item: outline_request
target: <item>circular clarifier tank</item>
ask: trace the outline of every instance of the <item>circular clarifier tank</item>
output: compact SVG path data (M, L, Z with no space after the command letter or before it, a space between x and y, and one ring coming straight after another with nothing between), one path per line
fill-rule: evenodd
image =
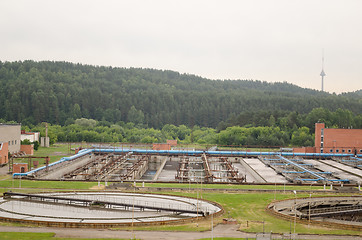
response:
M77 192L25 194L8 192L10 193L4 193L4 197L0 199L0 216L2 220L11 221L44 224L49 226L70 227L107 227L121 225L146 225L173 222L183 222L206 217L212 214L218 214L222 213L222 208L218 204L203 200L169 195L110 192Z

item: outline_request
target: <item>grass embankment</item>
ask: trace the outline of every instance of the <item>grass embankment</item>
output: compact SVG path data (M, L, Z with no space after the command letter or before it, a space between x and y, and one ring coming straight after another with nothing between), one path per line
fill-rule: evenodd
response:
M3 240L52 240L81 240L85 238L62 238L54 237L56 233L40 233L20 232L0 232L0 239ZM120 240L120 238L86 238L89 240L110 240L114 239Z
M69 181L65 182L59 181L45 181L27 180L13 179L8 180L4 180L0 181L0 189L1 193L11 190L14 191L29 192L49 190L87 190L97 185L99 183L91 182L73 182Z
M215 189L245 189L268 190L295 190L299 191L304 190L304 191L315 190L323 190L323 186L305 185L298 186L292 185L244 185L222 184L203 184L189 183L191 184L185 183L151 183L145 182L144 185L145 187L166 188L181 188L185 189L194 188L199 189L203 188L208 189L206 188ZM137 187L141 187L143 183L137 183Z
M47 148L43 147L39 147L38 151L34 151L34 157L50 157L50 159L49 163L52 163L57 161L64 157L74 155L74 151L70 150L70 145L66 144L54 144ZM20 158L14 159L14 163L28 163L28 159L29 158L25 157L24 158ZM45 164L45 159L40 158L38 159L34 159L32 160L39 161L39 163L38 167L46 165Z

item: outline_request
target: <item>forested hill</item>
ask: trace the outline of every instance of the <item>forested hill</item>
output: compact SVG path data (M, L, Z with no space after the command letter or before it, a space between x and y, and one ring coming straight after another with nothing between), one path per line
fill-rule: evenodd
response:
M336 95L303 88L287 83L271 83L247 80L210 80L192 75L182 74L172 71L164 71L151 69L125 68L116 68L47 61L41 62L25 61L23 62L0 62L0 119L17 121L26 124L35 124L43 121L63 125L67 122L81 117L98 120L104 120L114 123L121 121L147 124L150 127L160 128L165 124L217 127L219 123L234 120L239 116L244 116L243 123L250 124L245 118L251 113L263 113L269 115L287 114L293 112L300 114L307 114L314 108L320 107L333 111L339 108L350 110L354 114L362 114L362 102L360 93Z

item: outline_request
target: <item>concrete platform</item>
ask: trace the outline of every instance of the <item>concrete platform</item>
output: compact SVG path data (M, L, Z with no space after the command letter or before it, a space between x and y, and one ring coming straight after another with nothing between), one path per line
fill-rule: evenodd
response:
M331 160L318 160L320 161L314 160L303 160L307 163L310 163L321 170L321 171L332 172L333 175L341 179L349 179L350 181L361 182L362 182L362 177L359 177L356 176L342 170L338 169L339 168L344 169L347 171L353 172L353 173L362 175L362 170L356 169L352 167L344 165L335 161ZM331 165L336 166L337 168L330 166Z
M246 176L246 182L250 183L257 182L256 178L247 170L246 169L241 163L233 163L233 166L239 171L239 175Z
M244 158L243 160L269 183L286 183L288 182L283 176L276 173L272 168L268 167L262 162L259 159L255 158Z
M174 161L167 161L157 180L158 181L175 181L175 177L177 172L178 162Z

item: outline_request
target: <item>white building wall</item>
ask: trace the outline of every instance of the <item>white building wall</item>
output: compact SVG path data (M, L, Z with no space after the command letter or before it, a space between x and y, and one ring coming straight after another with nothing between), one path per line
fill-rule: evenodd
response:
M0 124L0 142L8 142L8 149L10 153L20 152L21 138L21 125L19 124Z
M38 141L39 143L39 139L40 133L38 132L32 132L25 134L21 134L21 141L26 140L24 139L28 139L31 143L32 142Z

